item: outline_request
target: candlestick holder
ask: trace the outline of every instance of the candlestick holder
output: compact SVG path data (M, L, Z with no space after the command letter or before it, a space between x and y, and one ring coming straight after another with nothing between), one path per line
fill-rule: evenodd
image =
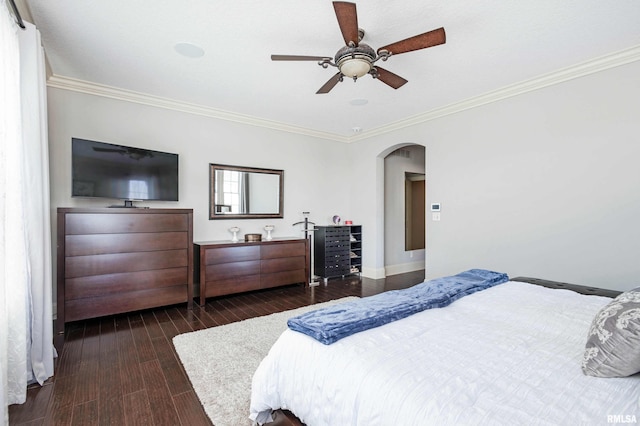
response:
M267 233L265 240L272 240L272 234L271 234L275 227L273 226L275 225L266 225L264 228L264 229Z

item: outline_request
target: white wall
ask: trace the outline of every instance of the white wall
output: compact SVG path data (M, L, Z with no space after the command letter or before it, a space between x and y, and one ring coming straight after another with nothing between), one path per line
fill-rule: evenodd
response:
M363 226L363 275L376 278L384 277L384 157L396 148L412 143L426 146L427 170L427 205L434 200L442 203L442 221L427 223L427 277L447 275L477 266L507 272L512 276L523 275L624 290L638 285L640 242L640 174L637 170L640 128L640 61L347 145L315 138L57 89L48 89L52 218L57 207L92 207L108 205L105 201L70 198L70 139L76 137L180 153L180 203L147 203L153 207L181 207L194 209L194 234L196 241L227 239L229 226L238 225L245 232L260 232L265 224L275 224L274 237L300 235L291 225L302 219L301 211L311 211L310 220L327 225L333 213ZM208 163L234 164L285 170L285 218L278 220L208 221Z
M228 228L235 225L241 227L240 238L244 233L264 232L262 228L267 224L275 224L274 237L303 236L300 228L291 225L303 219L302 211L310 211L310 220L326 225L333 214L348 215L348 157L336 154L345 144L169 110L64 90L50 88L48 92L52 219L55 233L55 208L60 207L102 207L123 202L114 200L70 198L71 171L70 158L71 138L75 137L170 152L179 154L180 179L179 202L145 202L137 205L161 208L194 208L194 240L199 241L231 239ZM284 219L209 220L209 162L284 170Z
M522 275L623 290L640 285L640 172L637 167L640 156L640 61L549 87L351 144L352 156L359 158L352 171L364 185L352 193L353 214L363 216L369 242L364 251L364 268L379 273L384 263L380 248L384 246L382 220L375 215L382 204L382 158L396 147L410 142L426 146L427 204L434 201L442 203L441 222L427 221L427 277L444 276L475 267L505 271L511 276Z

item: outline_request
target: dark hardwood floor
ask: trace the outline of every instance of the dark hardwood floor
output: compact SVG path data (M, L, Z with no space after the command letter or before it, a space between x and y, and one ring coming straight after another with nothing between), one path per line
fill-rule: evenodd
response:
M192 311L187 310L186 304L71 323L67 324L64 348L56 360L54 376L42 386L30 386L25 404L9 406L10 425L177 425L194 426L211 424L200 404L174 350L172 338L178 334L216 326L348 296L370 296L384 291L408 287L424 280L424 270L377 280L355 277L329 280L328 284L311 287L297 285L209 299L203 308L195 304Z

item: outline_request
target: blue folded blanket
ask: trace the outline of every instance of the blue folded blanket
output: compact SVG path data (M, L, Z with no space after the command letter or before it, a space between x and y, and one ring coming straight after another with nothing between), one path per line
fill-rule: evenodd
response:
M390 291L373 296L360 299L356 301L343 303L303 314L288 320L288 328L303 333L327 345L335 342L349 335L383 325L398 320L427 309L443 307L462 297L507 281L507 274L480 269L472 269L456 275L429 280L406 289Z

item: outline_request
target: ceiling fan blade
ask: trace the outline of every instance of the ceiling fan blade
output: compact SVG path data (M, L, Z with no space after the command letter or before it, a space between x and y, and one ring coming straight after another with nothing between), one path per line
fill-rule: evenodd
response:
M321 87L316 93L317 94L323 94L327 93L341 80L342 74L339 72L336 74Z
M418 35L381 47L377 50L378 54L381 50L385 50L394 55L426 48L446 43L446 37L444 28L440 28L435 30L434 30Z
M356 3L344 2L335 1L333 4L339 26L343 36L346 45L352 42L357 46L359 42L359 35L357 18Z
M378 79L392 88L397 89L409 81L387 70L380 67L376 66L377 74L377 79Z
M271 59L274 61L316 61L331 60L331 57L315 56L290 55L271 55Z

